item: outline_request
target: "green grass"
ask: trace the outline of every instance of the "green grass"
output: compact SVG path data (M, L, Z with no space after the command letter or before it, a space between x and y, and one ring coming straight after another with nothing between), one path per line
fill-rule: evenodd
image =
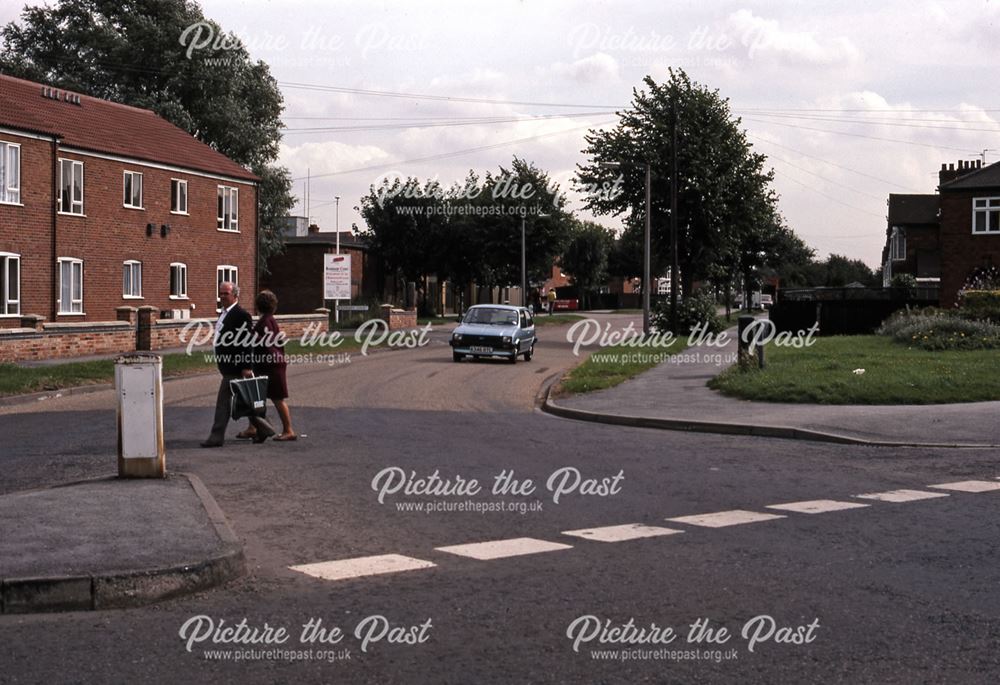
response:
M729 396L758 401L826 404L926 404L1000 400L1000 384L996 379L997 352L986 350L932 352L910 348L892 341L889 337L872 335L817 338L813 346L802 349L767 347L765 369L743 372L733 366L711 381L709 386ZM864 369L864 374L854 374L855 369Z
M669 356L683 351L687 345L687 337L673 340L670 346L653 346L647 345L631 347L622 345L598 349L584 362L570 371L560 382L557 394L584 393L613 387L655 366Z

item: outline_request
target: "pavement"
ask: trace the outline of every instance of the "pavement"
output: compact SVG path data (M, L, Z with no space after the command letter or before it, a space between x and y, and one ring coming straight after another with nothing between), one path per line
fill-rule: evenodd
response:
M243 549L209 492L196 476L179 473L164 479L135 480L111 478L85 481L49 488L0 495L0 593L0 610L5 614L132 607L203 590L239 577L245 572Z
M1000 402L982 402L939 405L843 406L756 402L727 397L707 387L707 382L730 365L737 351L736 328L731 328L727 345L719 347L693 347L616 387L590 393L558 397L547 394L543 409L561 417L621 425L714 433L750 435L889 447L1000 447Z
M193 474L175 473L164 479L129 480L106 478L0 495L0 600L0 613L90 610L137 606L176 596L198 592L240 577L246 570L243 548L205 486ZM1000 402L926 406L823 406L750 402L725 397L709 389L705 383L728 365L736 352L735 339L724 347L688 348L680 359L671 359L612 389L581 395L554 397L544 394L543 409L551 414L600 423L722 434L739 434L874 446L977 447L1000 445L1000 422L995 421ZM548 372L545 367L531 370L531 376ZM566 341L552 340L561 347L570 348ZM364 404L381 404L370 396ZM561 374L552 375L549 390ZM518 365L526 374L529 365Z

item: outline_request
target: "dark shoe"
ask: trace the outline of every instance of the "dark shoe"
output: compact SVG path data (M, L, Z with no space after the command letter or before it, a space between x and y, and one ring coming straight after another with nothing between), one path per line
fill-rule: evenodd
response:
M221 447L223 446L223 442L211 440L207 440L200 443L201 448L208 448Z
M266 432L258 429L252 438L253 444L258 444L263 443L266 439L275 435L275 431Z

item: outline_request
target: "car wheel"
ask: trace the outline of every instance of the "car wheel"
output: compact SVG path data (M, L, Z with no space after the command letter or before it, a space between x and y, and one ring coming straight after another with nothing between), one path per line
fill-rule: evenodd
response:
M463 357L464 356L456 352L454 352L453 355L453 361L456 362L460 362L462 359Z
M533 354L533 344L525 353L525 360L526 362L531 361Z
M509 361L512 364L516 364L518 355L519 355L519 351L515 347L513 354L510 356Z

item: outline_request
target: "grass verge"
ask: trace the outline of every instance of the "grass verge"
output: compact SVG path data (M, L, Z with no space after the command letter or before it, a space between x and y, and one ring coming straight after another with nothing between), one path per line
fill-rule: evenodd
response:
M1000 400L1000 385L996 381L996 351L982 350L933 352L905 347L884 335L819 337L813 346L799 349L767 347L767 361L764 369L742 372L733 366L709 382L709 386L729 396L758 401L827 404L929 404Z
M586 319L587 317L575 314L555 314L551 315L543 314L538 314L534 316L534 322L536 327L542 327L546 326L567 324Z
M687 337L676 339L670 345L614 346L600 349L591 354L584 362L573 369L561 380L556 391L557 395L592 392L616 386L657 365L669 356L683 351L687 345Z

